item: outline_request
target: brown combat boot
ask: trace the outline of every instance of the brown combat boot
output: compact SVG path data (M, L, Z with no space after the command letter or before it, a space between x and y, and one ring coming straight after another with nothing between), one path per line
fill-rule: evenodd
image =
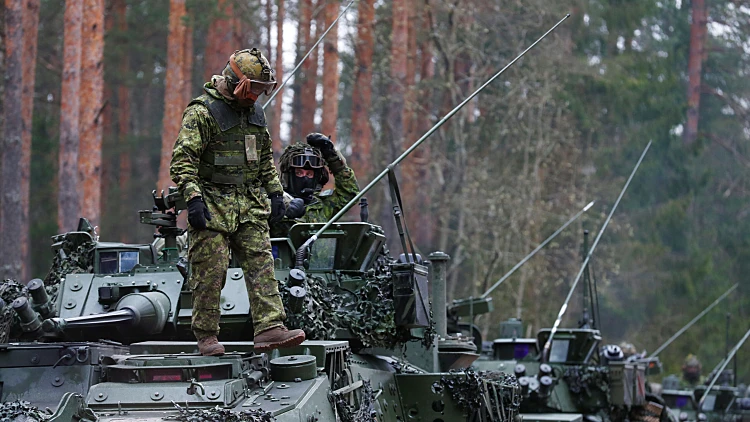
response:
M289 330L284 326L278 326L262 332L254 337L254 350L258 352L267 352L279 348L286 348L298 346L300 344L305 340L305 332L299 329Z
M198 348L201 355L206 356L217 356L222 355L226 352L224 346L219 343L215 335L200 339L198 342Z

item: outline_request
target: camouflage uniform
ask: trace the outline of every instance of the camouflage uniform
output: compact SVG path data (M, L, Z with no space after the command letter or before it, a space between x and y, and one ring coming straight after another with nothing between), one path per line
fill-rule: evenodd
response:
M345 159L338 153L335 160L337 165L328 165L335 179L334 188L315 193L313 201L305 206L305 213L301 218L291 219L286 217L278 223L271 225L271 237L286 237L292 225L299 223L318 223L327 222L360 192L360 190L354 172L346 163Z
M197 339L219 334L220 296L230 259L230 250L244 272L253 317L255 334L282 325L285 315L274 274L268 224L270 209L266 194L281 193L282 189L273 160L270 136L266 128L265 117L260 105L242 108L226 100L210 82L204 85L205 94L193 100L183 114L182 126L173 151L170 173L186 200L201 196L212 217L204 231L189 227L190 242L188 256L191 265L190 286L193 291L192 327Z

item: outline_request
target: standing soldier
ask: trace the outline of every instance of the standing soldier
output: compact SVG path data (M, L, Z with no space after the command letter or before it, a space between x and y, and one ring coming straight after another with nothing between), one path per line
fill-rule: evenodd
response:
M353 171L328 137L319 133L312 133L306 136L306 143L299 142L285 148L280 159L281 180L285 193L291 196L285 217L282 221L271 225L272 237L286 237L290 227L296 223L316 223L328 221L359 193L359 188ZM329 169L335 179L335 189L321 192L322 187L329 181Z
M204 355L221 355L226 350L218 341L220 310L220 293L224 283L231 253L243 269L253 317L255 350L261 352L283 347L293 347L305 340L305 333L300 330L287 330L283 323L286 317L274 275L268 220L275 222L283 217L285 210L281 186L273 160L271 141L262 107L255 102L261 93L270 94L276 86L274 73L268 61L258 49L235 51L220 75L215 75L204 86L205 93L192 101L184 112L181 129L174 147L170 173L187 202L190 242L188 256L191 267L189 283L193 293L192 329L197 339L200 353Z

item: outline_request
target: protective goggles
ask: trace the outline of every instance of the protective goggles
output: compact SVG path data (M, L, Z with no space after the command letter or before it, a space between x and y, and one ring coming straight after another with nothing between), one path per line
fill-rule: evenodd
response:
M259 95L263 93L269 96L276 87L278 83L274 80L270 81L261 81L248 79L242 72L235 60L235 55L246 50L241 51L237 51L230 56L229 63L232 70L239 80L233 92L234 96L241 99L251 99L256 100ZM271 79L273 79L272 70L263 64L264 71L269 73ZM258 60L263 63L261 56L258 54ZM249 52L252 54L252 51L257 51L256 49Z
M307 166L314 169L325 167L323 161L321 158L306 150L304 154L297 155L291 158L291 166L296 167L303 168Z

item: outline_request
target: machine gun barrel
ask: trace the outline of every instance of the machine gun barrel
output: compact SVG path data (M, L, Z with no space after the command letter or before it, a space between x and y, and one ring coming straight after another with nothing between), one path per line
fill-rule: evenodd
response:
M352 199L335 215L327 222L298 249L296 267L302 267L302 263L305 253L323 232L350 210L352 206L356 203L397 165L417 148L438 129L484 89L551 33L571 15L567 14L534 42L499 71L495 74L447 114L405 151L389 165Z
M707 307L687 324L678 331L663 344L652 353L648 358L654 358L667 347L675 340L717 305L738 287L739 283L736 283L731 287L723 294Z
M649 141L632 171L607 218L602 226L577 275L561 308L559 312L556 320L551 330L549 337L544 346L541 354L542 362L546 363L548 358L553 338L561 322L563 316L567 310L568 304L577 285L588 264L593 253L610 221L622 198L651 145L653 141Z
M350 0L350 1L343 11L341 11L337 18L332 22L326 30L305 55L295 67L287 76L280 86L276 89L274 91L271 96L262 107L265 110L267 106L268 106L296 72L302 64L315 49L328 33L337 23L341 17L345 14L355 1L356 0Z

